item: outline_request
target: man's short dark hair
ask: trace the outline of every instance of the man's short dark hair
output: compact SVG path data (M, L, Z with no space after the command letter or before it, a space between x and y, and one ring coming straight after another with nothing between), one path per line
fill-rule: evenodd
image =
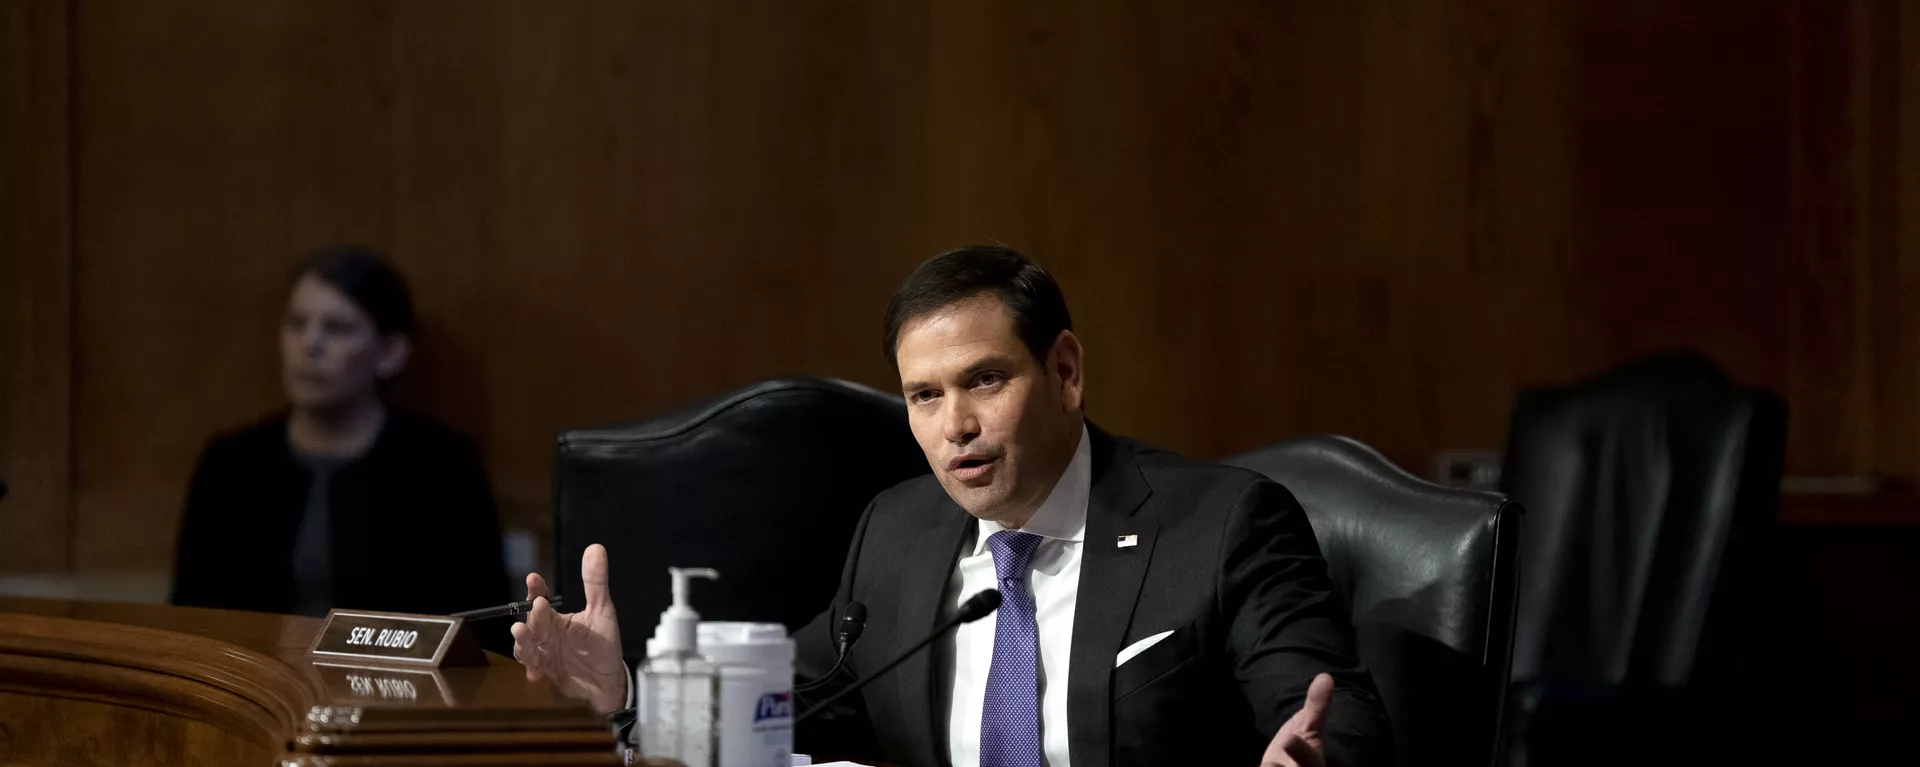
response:
M1054 279L1044 268L1013 249L995 246L966 246L944 252L922 263L904 280L891 297L884 320L883 347L889 364L897 368L897 346L903 325L955 303L984 294L995 295L1010 312L1016 333L1036 360L1043 363L1060 333L1073 327L1063 294Z

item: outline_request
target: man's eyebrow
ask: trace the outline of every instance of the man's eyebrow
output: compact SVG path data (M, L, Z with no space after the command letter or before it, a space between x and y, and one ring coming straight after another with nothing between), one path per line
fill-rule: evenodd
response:
M1001 355L994 355L977 361L967 367L961 374L960 378L969 379L988 370L1003 369L1009 366L1011 359Z
M1011 362L1010 358L997 354L976 361L963 370L958 376L963 379L971 378L986 370L1003 369L1009 366ZM905 383L901 386L903 395L930 388L935 385L929 381L914 380Z

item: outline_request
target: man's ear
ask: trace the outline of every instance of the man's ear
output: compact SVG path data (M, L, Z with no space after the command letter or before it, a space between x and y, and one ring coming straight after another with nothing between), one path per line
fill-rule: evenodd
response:
M1082 411L1084 403L1084 350L1077 336L1070 330L1062 330L1048 355L1048 372L1058 378L1063 406L1070 412Z
M411 353L411 340L407 335L395 333L386 337L386 349L376 368L376 376L382 380L388 380L398 375L409 361Z

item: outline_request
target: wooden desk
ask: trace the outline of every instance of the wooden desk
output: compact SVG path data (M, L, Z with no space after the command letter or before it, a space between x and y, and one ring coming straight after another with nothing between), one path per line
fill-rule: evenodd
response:
M516 662L490 654L488 666L422 672L356 669L312 664L305 653L322 622L309 618L203 609L0 597L0 763L67 766L128 764L336 766L461 765L618 765L614 740L600 717L545 683L529 683Z
M1764 739L1781 764L1899 764L1891 755L1913 753L1911 731L1920 711L1920 656L1912 651L1920 631L1920 521L1920 501L1911 490L1866 497L1782 495L1772 586L1761 599L1763 643L1774 646L1779 659L1766 670L1770 709L1778 711Z
M1803 494L1784 493L1780 496L1778 518L1781 524L1792 526L1825 525L1920 526L1920 494L1909 488L1898 488L1887 492L1866 496Z

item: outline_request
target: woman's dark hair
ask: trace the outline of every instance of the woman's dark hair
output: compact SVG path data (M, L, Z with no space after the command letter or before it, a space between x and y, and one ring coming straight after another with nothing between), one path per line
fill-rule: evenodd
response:
M993 294L1008 308L1016 332L1035 359L1043 363L1060 333L1073 327L1062 291L1047 270L1013 249L995 246L965 246L942 253L922 263L902 282L890 300L884 320L883 345L889 364L897 367L897 346L903 325L949 305L982 294Z
M364 246L337 245L323 248L311 253L294 274L293 282L311 276L329 285L355 303L370 317L378 331L384 335L397 334L414 336L416 321L411 294L404 280L380 252Z

